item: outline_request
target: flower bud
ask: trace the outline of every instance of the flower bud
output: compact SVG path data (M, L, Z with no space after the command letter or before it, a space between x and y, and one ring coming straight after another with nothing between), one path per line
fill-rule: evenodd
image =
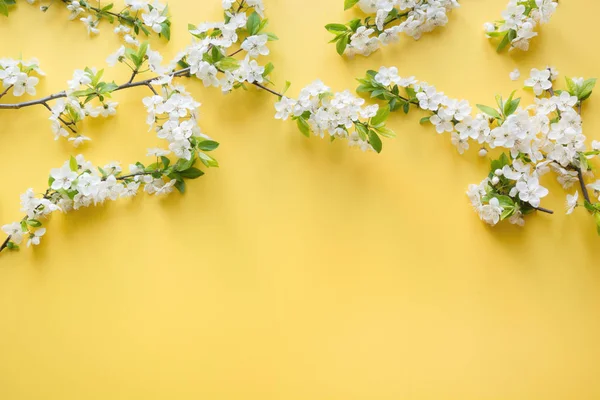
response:
M500 180L498 176L494 176L491 181L493 185L494 185L498 184Z
M478 153L478 154L480 157L484 157L486 156L488 152L487 149L483 148L481 148Z
M502 169L496 169L494 173L495 175L499 177L503 176L503 174L504 174Z

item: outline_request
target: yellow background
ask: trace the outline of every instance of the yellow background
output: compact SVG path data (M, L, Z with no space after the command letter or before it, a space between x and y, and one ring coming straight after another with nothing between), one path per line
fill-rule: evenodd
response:
M144 196L52 218L42 246L0 257L0 400L212 399L359 400L368 399L600 399L600 247L591 218L580 210L573 216L564 216L564 191L546 177L553 194L542 202L558 214L528 217L525 230L506 225L490 230L474 215L463 192L487 173L488 161L477 158L476 150L463 157L430 126L419 126L422 113L394 114L389 121L399 138L385 141L383 154L353 152L343 143L303 137L291 122L274 121L273 96L254 90L223 96L217 88L206 89L198 82L186 83L201 102L201 126L223 145L215 154L222 166L189 185L189 193L162 199ZM344 60L338 56L323 25L350 20L352 13L342 11L342 0L265 0L272 29L281 39L271 46L277 84L292 80L291 95L318 77L336 90L353 89L366 69L395 64L403 75L417 75L452 96L493 105L494 93L508 94L522 85L507 76L517 65L525 76L530 68L553 65L569 76L600 77L597 26L600 2L588 0L563 1L549 25L543 26L529 53L497 54L482 33L482 23L498 18L507 0L465 0L451 15L449 25L415 42L407 38L366 59ZM80 22L67 22L67 11L53 6L45 15L23 1L8 19L0 16L0 56L37 56L48 76L40 81L39 96L62 90L75 68L101 66L120 43L105 22L100 35L89 40ZM77 151L64 142L54 142L45 108L0 112L0 161L1 165L0 222L20 220L19 195L29 187L44 191L48 172ZM148 93L142 88L117 93L118 116L87 126L93 141L80 151L95 162L146 160L146 148L161 143L147 130L141 98ZM159 44L169 58L188 43L187 24L220 19L219 0L171 0L174 33L170 44ZM587 137L600 139L600 99L595 94L583 109ZM106 75L120 83L127 77L127 70L118 66Z

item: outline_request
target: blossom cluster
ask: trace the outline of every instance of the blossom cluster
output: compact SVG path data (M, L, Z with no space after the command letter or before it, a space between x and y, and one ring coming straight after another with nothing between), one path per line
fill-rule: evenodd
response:
M31 75L35 72L37 75L44 76L44 72L40 69L38 59L32 59L28 61L3 58L0 61L0 98L8 93L12 88L12 96L19 97L26 93L32 95L36 95L36 86L39 82L39 78Z
M523 215L536 211L550 211L540 207L541 199L549 194L549 190L540 184L540 178L551 170L555 173L558 181L566 190L579 183L585 199L585 207L595 217L600 228L600 203L593 202L588 193L587 187L600 193L600 180L586 187L584 177L593 177L590 160L600 154L600 143L593 141L591 149L587 148L582 128L581 104L589 98L597 79L566 78L567 89L554 91L553 84L559 74L554 68L532 69L530 76L525 82L525 87L531 89L535 95L534 103L524 108L520 106L521 99L514 97L515 91L506 99L496 95L497 107L476 105L480 111L473 116L471 104L465 100L452 99L425 82L419 82L413 77L404 78L399 76L397 68L382 67L379 71L368 71L357 91L388 102L391 111L402 109L407 114L412 106L426 111L429 115L421 119L421 123L432 123L438 133L450 132L452 142L461 154L468 149L470 142L477 142L480 156L486 156L489 149L500 149L506 152L499 159L492 161L492 168L487 178L478 185L470 186L468 194L481 219L492 225L506 219L521 226L524 222ZM577 192L568 198L568 212L572 212L579 196Z
M457 0L345 0L345 10L357 5L361 10L368 15L365 19L355 19L345 24L329 24L324 27L336 36L331 42L335 42L337 51L341 55L345 54L349 55L360 54L366 56L377 50L381 46L398 40L401 32L418 40L422 35L448 23L448 12L460 6Z
M497 38L500 40L497 50L501 51L505 48L510 45L509 50L518 49L525 51L529 50L530 40L539 34L534 30L538 24L544 24L549 22L558 5L558 0L510 0L507 7L502 13L502 20L484 23L484 29L488 38Z
M385 122L390 112L388 107L381 108L377 105L364 106L365 100L352 95L349 91L334 93L325 85L319 80L302 89L297 99L292 99L284 96L275 105L276 113L275 118L285 120L290 117L296 121L299 129L305 136L309 137L311 131L322 138L327 134L331 140L340 139L346 139L351 147L359 147L362 151L373 150L379 153L382 149L382 143L379 136L395 137L395 133L385 126Z
M105 20L112 24L118 23L113 32L122 36L127 43L139 43L137 37L141 32L147 36L153 32L169 40L171 23L167 7L156 0L124 0L125 8L118 13L113 11L114 3L103 5L96 1L78 0L60 0L58 3L62 3L69 12L69 20L77 19L83 23L89 35L98 34L100 21ZM15 5L15 0L0 0L0 14L8 15L8 5ZM40 9L45 12L52 5L53 1L40 1ZM38 0L27 0L28 4L36 5Z
M268 55L270 51L267 46L268 42L277 39L275 34L264 31L268 24L268 20L263 18L264 12L264 6L261 0L246 1L242 0L237 1L223 0L223 6L226 20L219 22L207 22L194 26L190 26L189 30L194 38L193 42L171 63L172 67L179 65L189 69L190 74L201 80L206 87L220 87L223 92L229 92L234 89L245 87L245 83L260 85L268 81L268 77L273 69L273 64L261 65L257 62L257 58ZM241 59L234 58L239 54L243 55ZM233 51L232 47L236 46L240 47Z
M38 245L46 230L43 226L43 220L56 211L66 212L94 205L101 205L106 201L135 196L142 188L148 194L158 195L171 193L175 189L183 193L186 187L186 180L199 178L205 173L194 166L198 159L207 167L218 167L218 162L207 153L216 149L220 145L199 130L197 108L201 105L193 99L182 85L175 85L170 81L159 80L151 83L160 87L162 94L144 98L143 102L148 112L147 123L155 129L158 137L169 142L168 150L157 148L148 150L148 155L155 158L156 162L146 165L139 162L129 165L129 172L124 174L123 169L118 162L112 162L102 167L96 168L81 155L72 158L59 168L51 170L49 181L49 187L43 195L39 196L31 189L21 196L21 209L26 215L22 220L2 227L8 237L0 249L17 249L24 238L28 238L27 245ZM176 157L173 162L168 157L171 153Z
M75 70L72 79L68 81L68 88L65 93L67 97L58 99L51 108L51 127L56 140L62 137L67 138L76 147L91 139L80 133L81 123L86 117L95 118L101 116L105 118L116 114L117 102L109 101L112 92L119 87L113 82L101 81L104 71L86 67L84 70Z

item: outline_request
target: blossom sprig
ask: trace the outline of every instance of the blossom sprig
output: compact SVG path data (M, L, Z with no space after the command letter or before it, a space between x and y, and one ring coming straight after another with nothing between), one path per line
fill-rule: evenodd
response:
M118 85L113 81L104 81L104 69L99 70L87 67L82 70L75 70L72 79L67 82L67 89L39 99L20 103L8 104L0 104L0 109L18 109L31 106L42 105L51 112L50 118L52 131L56 140L63 138L68 139L76 147L91 139L82 133L82 123L89 117L96 118L100 116L106 118L116 114L117 102L111 100L113 92L142 86L146 86L153 90L151 82L164 72L161 66L162 56L156 51L152 50L145 41L136 48L122 46L116 54L108 58L107 63L112 66L120 61L132 68L132 74L129 80L122 84ZM146 72L154 72L155 76L142 80L134 80L138 75Z
M404 33L418 40L422 35L448 23L448 12L460 6L457 0L345 0L344 5L346 10L358 5L361 10L369 15L363 19L355 19L345 24L333 23L324 27L335 36L331 42L336 44L337 53L341 55L345 54L350 56L356 54L367 56L382 46L399 40L399 34Z
M482 220L492 225L504 220L520 225L524 224L523 216L534 211L553 213L540 206L541 200L549 194L549 190L540 184L541 177L548 172L555 172L558 182L567 190L578 183L584 198L583 206L594 216L597 224L600 220L600 203L593 200L589 193L588 187L600 196L600 180L586 186L585 178L594 177L591 160L600 154L600 142L593 141L591 149L586 146L586 138L583 134L581 114L582 105L591 95L597 79L566 78L566 89L554 90L553 83L558 77L558 73L554 68L532 69L530 76L525 82L525 87L534 92L535 102L524 109L513 91L507 99L496 95L496 106L477 105L479 112L472 116L473 108L468 101L450 98L427 83L418 81L413 77L401 78L396 67L383 67L378 71L368 71L365 77L359 80L360 84L356 91L387 102L391 111L403 110L407 114L413 107L426 111L428 115L421 119L421 124L432 123L438 133L449 133L453 144L461 154L468 150L470 142L477 142L480 156L486 156L489 149L501 149L506 152L498 159L493 161L490 173L479 185L473 185L469 188L468 195ZM579 193L567 196L568 214L576 207Z
M195 166L198 160L207 167L218 167L218 162L208 154L220 145L202 132L199 127L197 110L199 105L181 85L173 85L171 81L152 81L153 86L158 86L161 93L142 99L148 113L147 123L156 131L158 137L168 142L168 149L155 148L148 150L148 156L154 157L156 161L148 165L138 162L129 166L129 172L125 174L119 163L113 162L101 167L95 167L80 155L73 157L62 166L51 171L47 189L43 195L39 196L31 189L21 196L21 209L26 215L20 221L5 225L1 228L8 236L0 247L0 252L5 249L16 250L24 239L28 238L27 246L40 244L40 238L47 232L43 222L55 211L67 212L121 198L133 197L142 189L149 194L159 195L171 193L175 189L182 193L186 192L186 180L199 178L205 173ZM172 154L176 156L172 161L168 156Z
M171 22L168 7L155 0L125 0L125 7L119 12L114 11L114 3L102 4L85 0L60 0L59 3L64 5L69 12L69 20L79 19L84 25L89 35L98 34L100 22L105 20L111 24L117 24L113 31L122 36L127 43L139 44L137 36L141 34L149 36L153 33L170 41ZM15 4L16 0L0 0L0 13L8 17L9 7ZM45 13L55 1L41 1L40 9ZM37 4L38 0L26 0L30 4Z
M534 31L538 24L544 24L549 22L558 5L558 0L510 0L507 7L502 13L502 19L494 22L488 22L484 24L484 29L487 37L500 40L496 51L500 52L508 46L509 50L518 49L525 51L529 51L530 40L539 34Z
M338 139L348 140L349 145L358 147L363 151L372 150L380 153L382 149L382 142L380 136L391 138L395 137L395 133L384 125L391 111L387 106L380 108L377 104L364 106L365 100L352 95L349 91L334 93L325 85L319 80L302 89L297 99L283 97L275 105L276 112L275 119L286 120L290 117L297 122L298 129L306 136L310 138L310 132L323 138L327 135L331 141Z
M189 32L194 38L193 42L171 63L171 69L176 65L189 69L190 74L201 80L206 87L220 87L223 92L228 92L240 88L247 89L246 84L251 84L262 89L268 90L263 84L270 84L269 76L274 68L273 64L260 65L256 59L269 54L268 42L278 39L276 35L267 31L268 19L262 17L264 10L262 0L249 1L245 0L233 1L225 0L223 3L225 18L222 22L203 23L196 26L189 24Z
M35 58L27 61L20 59L2 58L0 61L0 99L12 90L13 97L19 97L25 94L36 95L36 86L39 82L39 78L32 75L34 73L40 76L46 76L39 66L39 61Z
M40 244L41 237L46 233L45 220L56 211L67 212L91 206L101 205L108 201L136 196L142 188L148 194L160 195L170 193L176 188L183 192L186 180L198 178L205 173L193 166L195 159L179 160L173 165L167 157L160 157L157 162L146 166L139 162L129 166L131 171L125 175L119 164L114 162L102 167L95 167L82 156L73 157L62 166L51 171L49 179L49 188L41 195L36 195L33 189L28 189L21 197L21 210L26 214L20 221L2 226L2 231L8 235L0 247L0 252L4 250L18 250L23 240L27 238L27 246Z

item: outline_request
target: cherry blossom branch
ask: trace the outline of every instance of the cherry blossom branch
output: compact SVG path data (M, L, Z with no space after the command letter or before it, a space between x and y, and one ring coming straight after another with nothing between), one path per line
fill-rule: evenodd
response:
M0 109L19 109L32 106L38 105L42 105L48 107L46 102L53 100L61 98L65 98L68 96L66 91L62 91L43 98L38 99L20 103L10 104L0 104ZM151 82L158 77L153 77L140 81L132 82L128 82L117 87L114 91L118 91L135 87L142 86L151 86ZM167 74L170 76L176 77L183 76L189 73L189 67Z

